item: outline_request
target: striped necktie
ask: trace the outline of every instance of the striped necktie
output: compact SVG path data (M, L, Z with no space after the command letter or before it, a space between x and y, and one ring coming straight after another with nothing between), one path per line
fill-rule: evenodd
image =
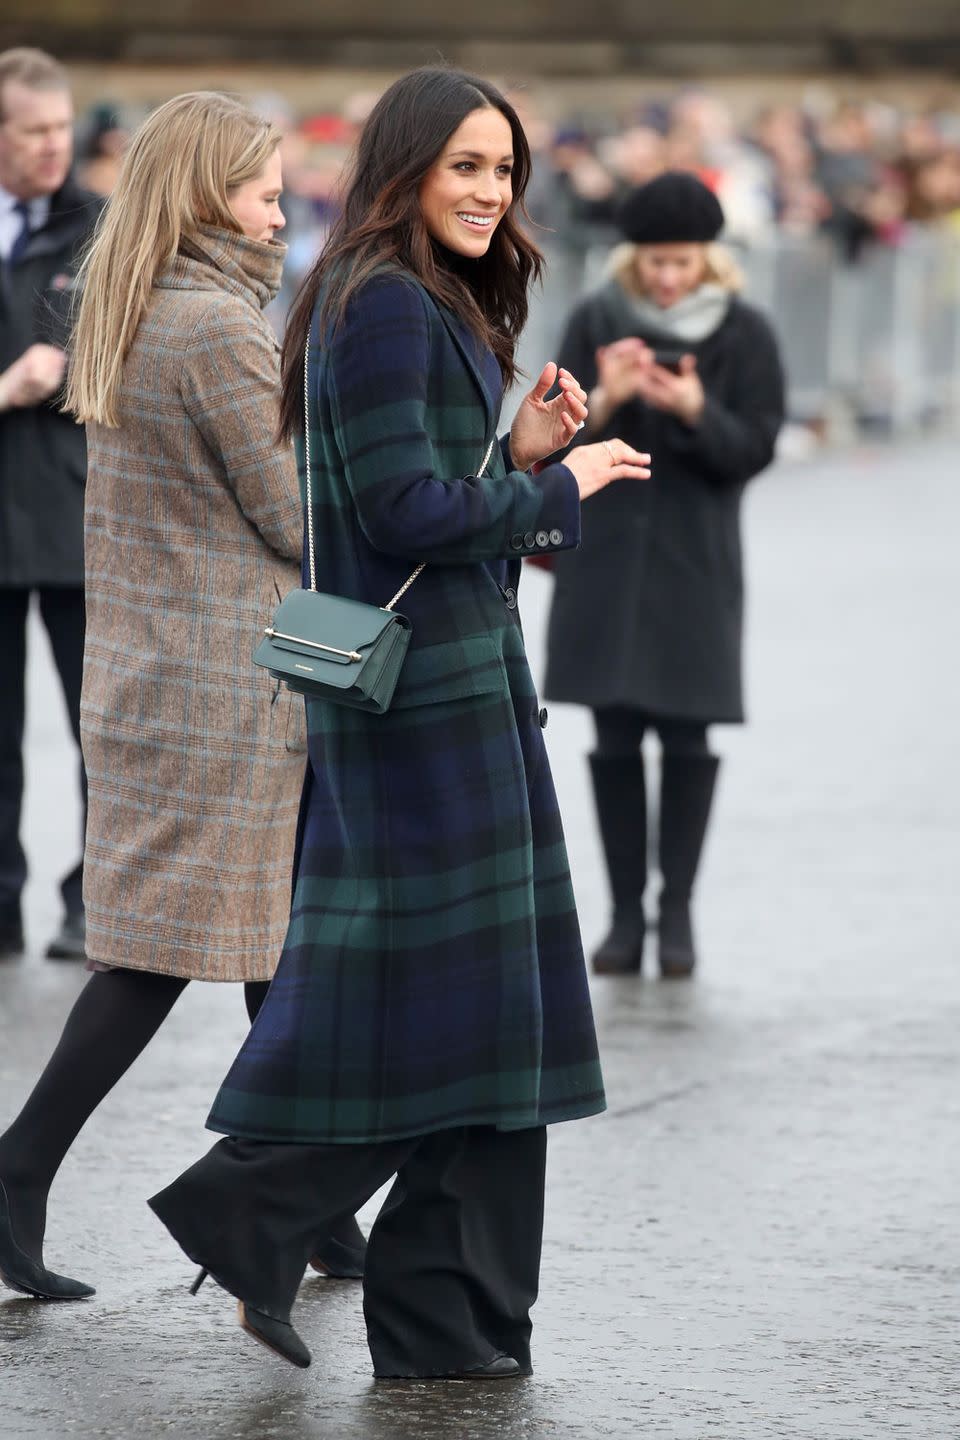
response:
M15 239L7 257L9 263L13 264L17 262L28 245L31 234L29 204L25 201L18 201L14 207L15 211L21 219L21 228Z

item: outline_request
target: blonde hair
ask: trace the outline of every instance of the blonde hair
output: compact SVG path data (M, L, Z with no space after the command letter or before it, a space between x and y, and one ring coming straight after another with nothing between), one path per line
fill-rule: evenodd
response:
M65 406L80 422L95 421L113 428L119 423L118 400L123 366L145 310L158 273L176 254L183 238L193 237L204 223L241 233L228 201L229 192L261 174L280 140L280 131L232 97L213 92L195 92L177 96L154 111L136 133L125 156L118 182L103 212L78 277L79 302L76 311Z
M703 245L705 271L700 283L709 283L718 285L732 293L738 293L743 290L745 283L743 272L730 252L720 244L714 242ZM614 247L609 257L605 273L616 278L629 293L642 297L645 293L641 284L636 261L637 254L641 247L631 242L624 242Z

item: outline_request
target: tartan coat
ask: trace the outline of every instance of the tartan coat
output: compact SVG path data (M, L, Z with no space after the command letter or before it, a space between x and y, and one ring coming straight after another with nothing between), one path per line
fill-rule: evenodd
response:
M276 291L286 247L209 228L160 273L123 368L118 428L88 425L89 458L85 526L87 626L80 731L89 787L84 891L88 954L95 965L120 966L189 978L223 981L271 978L286 935L298 806L306 764L303 707L249 661L265 611L296 583L302 540L302 518L293 448L275 443L280 379L276 340L262 310Z
M412 638L392 708L382 717L308 699L308 776L300 818L294 902L286 944L266 1001L213 1106L207 1125L217 1132L273 1141L370 1143L468 1124L520 1129L594 1113L605 1108L596 1040L566 851L515 599L522 556L577 544L580 502L574 476L558 463L535 478L510 468L508 440L494 446L488 472L475 478L499 417L501 381L498 364L403 271L376 274L357 292L339 329L318 345L315 323L308 369L318 588L385 605L421 559L429 563L399 607L412 623Z

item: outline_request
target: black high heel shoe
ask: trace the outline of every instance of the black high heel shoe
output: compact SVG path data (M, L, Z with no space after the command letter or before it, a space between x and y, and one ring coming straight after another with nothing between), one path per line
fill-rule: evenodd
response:
M328 1234L319 1242L309 1260L310 1267L319 1273L335 1278L350 1278L359 1279L363 1277L367 1243L354 1215L349 1215L332 1223Z
M14 1291L47 1301L69 1301L85 1299L95 1294L95 1288L84 1283L55 1273L25 1254L18 1245L14 1236L9 1199L4 1184L0 1180L0 1280Z
M291 1323L277 1318L238 1299L237 1310L240 1326L249 1335L274 1354L299 1368L307 1368L311 1363L311 1354ZM210 1272L203 1267L191 1286L190 1293L195 1296Z

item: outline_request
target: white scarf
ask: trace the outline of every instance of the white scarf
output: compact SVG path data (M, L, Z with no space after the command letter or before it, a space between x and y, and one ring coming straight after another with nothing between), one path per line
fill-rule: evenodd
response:
M631 309L641 331L650 330L663 333L683 343L694 344L703 340L716 331L726 317L732 297L728 290L716 283L704 283L668 308L661 308L648 299L628 294Z

